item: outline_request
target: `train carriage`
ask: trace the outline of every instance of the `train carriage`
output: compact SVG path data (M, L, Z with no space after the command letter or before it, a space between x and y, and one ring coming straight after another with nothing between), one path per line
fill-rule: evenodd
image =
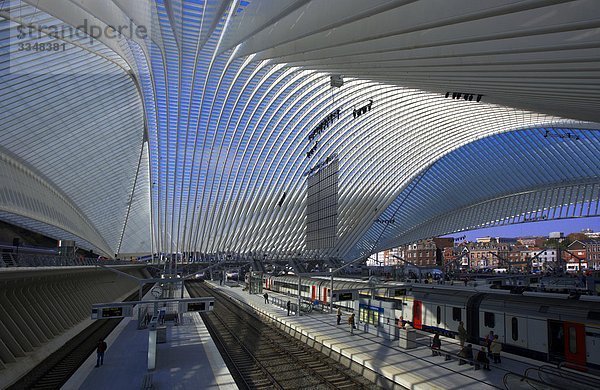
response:
M425 286L414 286L412 289L412 296L414 297L413 308L407 312L411 313L403 319L411 322L415 328L425 330L439 332L443 334L450 335L454 334L460 322L467 323L467 305L469 298L476 294L474 291L467 291L454 287L441 287L437 285L435 289Z
M600 321L590 321L599 311L599 302L571 299L555 294L525 292L524 295L497 296L489 294L482 302L479 310L480 322L479 335L484 336L492 330L501 337L507 350L539 359L555 362L564 361L580 365L600 365L600 357L597 351L589 349L600 344Z
M490 289L490 286L467 287L416 284L396 286L389 284L385 286L369 284L359 280L335 280L333 290L361 290L359 304L351 302L336 303L359 311L359 317L377 327L390 324L401 318L417 329L455 336L460 321L464 321L471 343L482 343L491 330L499 337L505 351L545 361L570 363L580 366L600 367L600 298L595 296L571 296L565 294L529 292L516 293L506 290ZM301 280L301 295L305 300L328 302L331 282L328 278L309 278ZM278 277L266 276L264 286L271 290L295 296L298 291L298 277ZM396 296L395 290L403 292Z

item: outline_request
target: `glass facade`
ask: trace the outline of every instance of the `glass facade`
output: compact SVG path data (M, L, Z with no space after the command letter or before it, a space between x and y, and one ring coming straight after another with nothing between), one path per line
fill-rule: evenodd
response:
M283 0L268 8L261 2L173 1L112 2L86 9L67 1L57 0L43 9L15 0L2 3L0 82L1 91L0 156L13 156L45 182L46 187L60 195L47 208L72 209L69 224L50 219L26 194L32 190L3 182L0 194L2 218L58 238L71 238L111 256L117 253L190 253L333 257L350 260L421 238L492 225L597 215L600 183L598 124L526 110L548 99L512 100L514 108L487 102L487 95L508 101L495 80L473 80L473 91L497 88L483 93L482 101L449 98L439 89L462 90L460 81L434 83L435 76L423 80L412 70L403 83L397 56L406 36L393 30L398 23L385 22L403 7L379 9L384 2L340 10L308 8ZM306 177L332 158L339 162L336 244L324 249L306 248ZM577 105L566 102L555 110L550 102L543 112L566 113L580 119L588 119L587 101ZM366 47L360 26L381 20L375 29L389 29L390 42L382 35ZM126 20L144 34L114 37L114 26L125 25ZM68 27L80 25L83 19L103 32L94 38ZM50 44L51 51L24 50L26 44ZM331 87L330 75L343 73L343 87ZM19 30L32 25L38 33L20 37ZM432 66L431 76L443 65L420 61L421 67ZM369 52L383 62L372 63ZM467 42L455 50L468 50ZM524 16L516 9L513 18ZM508 89L519 87L507 81ZM446 36L459 34L453 29Z

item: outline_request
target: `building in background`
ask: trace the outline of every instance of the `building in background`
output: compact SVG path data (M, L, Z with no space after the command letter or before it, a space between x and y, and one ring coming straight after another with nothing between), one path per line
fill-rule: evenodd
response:
M544 237L519 237L521 238L517 238L517 243L518 243L524 246L529 247L542 248L544 245L547 239Z
M552 232L546 237L521 237L517 238L501 237L485 237L477 238L477 242L457 241L450 237L440 237L422 240L378 253L371 256L368 265L377 266L402 266L406 263L402 259L419 267L429 268L436 267L446 269L458 269L477 271L509 270L524 271L546 271L556 267L558 259L557 241L562 242L567 239L563 232ZM569 272L575 272L581 269L600 269L600 240L589 239L572 241L567 248L560 251L560 258ZM582 232L587 236L594 233L588 229Z
M562 255L562 259L565 263L567 272L579 271L587 269L587 258L586 243L576 240L568 245L567 250L563 250L561 253Z
M582 233L590 239L595 240L600 240L600 232L594 232L592 229L588 228L586 229L584 229L580 232Z
M586 248L586 258L589 269L600 270L600 240L592 239L584 241Z

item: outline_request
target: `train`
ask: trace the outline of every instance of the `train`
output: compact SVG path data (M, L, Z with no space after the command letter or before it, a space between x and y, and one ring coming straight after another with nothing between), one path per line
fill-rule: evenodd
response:
M358 299L354 301L334 300L334 306L344 306L350 310L357 311L359 320L375 327L384 327L390 324L396 325L401 321L423 331L440 333L450 337L457 337L458 324L462 321L469 335L468 342L480 344L492 330L503 344L503 350L514 354L554 363L566 362L576 367L588 367L600 370L600 297L591 295L575 295L518 290L504 290L489 284L462 286L394 282L385 284L351 279L335 280L333 285L334 294L341 291L356 291ZM301 278L300 289L303 299L327 304L330 299L331 282L329 278L314 278ZM262 288L289 295L298 296L298 278L294 276L276 276L264 275Z

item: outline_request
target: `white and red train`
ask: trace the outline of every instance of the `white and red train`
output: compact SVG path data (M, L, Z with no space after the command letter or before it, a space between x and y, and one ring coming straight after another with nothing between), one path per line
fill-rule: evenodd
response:
M470 287L400 283L371 286L361 280L335 280L333 290L360 290L360 301L335 303L358 311L367 310L377 313L359 313L359 318L366 319L376 326L402 318L416 329L455 336L460 321L464 322L471 342L480 343L491 330L498 335L505 351L545 361L564 362L600 369L600 296L571 297L567 294L528 292L513 295L510 291L492 289L488 286ZM301 294L304 298L328 303L331 286L330 279L309 278L301 280ZM298 279L294 276L275 277L265 275L263 287L269 290L296 296L298 292Z

